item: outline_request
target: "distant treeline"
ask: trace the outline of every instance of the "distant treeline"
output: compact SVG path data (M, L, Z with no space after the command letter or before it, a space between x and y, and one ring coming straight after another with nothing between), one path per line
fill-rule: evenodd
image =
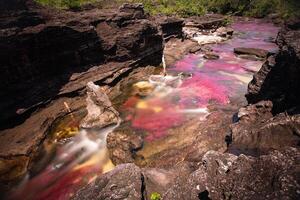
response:
M300 0L36 0L36 1L45 5L48 5L60 8L77 8L85 4L89 4L90 3L95 4L101 7L106 7L117 6L125 2L140 2L144 4L146 11L152 14L157 14L176 15L184 17L198 15L202 15L209 12L213 12L217 13L239 15L257 17L264 17L272 13L278 13L282 18L299 17L300 15Z

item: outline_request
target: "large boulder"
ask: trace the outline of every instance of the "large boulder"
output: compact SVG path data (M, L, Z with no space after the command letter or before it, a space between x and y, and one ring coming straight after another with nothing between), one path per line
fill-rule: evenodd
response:
M248 106L239 110L238 115L239 121L236 123L231 125L232 139L232 143L233 144L229 145L228 152L236 154L243 154L255 156L258 156L262 154L266 154L270 151L274 149L282 149L286 147L298 147L300 140L300 135L299 131L300 125L300 115L295 115L291 116L287 114L282 113L277 115L273 117L271 112L272 108L272 102L268 101L263 101L256 104Z
M294 108L299 106L299 101L300 95L299 91L300 85L300 38L300 29L296 22L285 25L287 26L280 31L277 39L277 43L281 49L278 54L269 58L260 70L260 71L255 74L253 80L250 82L247 95L246 96L249 103L256 103L262 100L270 100L274 103L273 112L275 113L279 113L286 110L290 110Z
M198 169L194 172L190 174L186 181L174 183L163 196L164 199L187 199L191 200L206 199L287 199L298 199L299 195L298 192L300 187L299 178L299 159L300 154L298 149L292 148L288 148L282 151L274 151L267 155L256 158L243 155L237 156L230 154L225 154L212 151L207 152L203 157Z

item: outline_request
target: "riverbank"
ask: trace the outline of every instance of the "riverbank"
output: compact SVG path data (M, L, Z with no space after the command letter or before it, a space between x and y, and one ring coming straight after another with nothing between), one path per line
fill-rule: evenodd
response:
M262 196L267 199L282 198L297 199L299 187L299 100L299 23L295 21L286 24L281 30L272 23L272 19L263 19L232 17L230 24L226 16L215 14L185 18L146 15L141 4L125 4L118 9L101 9L93 7L75 11L49 9L29 1L11 1L11 7L1 15L0 28L0 46L7 51L0 53L3 66L1 96L1 117L0 146L1 191L8 191L23 179L23 184L9 195L16 199L92 199L101 198L124 199L188 199L256 199ZM100 145L109 159L104 165L98 162L99 152L75 163L63 170L54 162L70 149L81 147L84 153L87 146ZM101 133L115 123L116 109L122 122L105 136L96 134L86 126L100 126L96 132ZM95 109L99 116L92 116L82 126L82 119ZM81 137L85 131L94 133L88 137ZM167 67L164 72L161 65L162 59ZM99 86L92 87L91 81ZM65 157L72 162L76 159ZM109 114L112 109L114 118ZM92 103L93 107L85 108ZM86 144L79 143L88 140ZM107 148L102 148L104 142Z

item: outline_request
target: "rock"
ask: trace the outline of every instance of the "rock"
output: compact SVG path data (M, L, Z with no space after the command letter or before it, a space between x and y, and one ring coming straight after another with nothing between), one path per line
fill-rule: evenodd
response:
M221 27L217 29L215 33L219 36L224 37L229 37L233 35L234 31L232 28L228 27Z
M225 24L225 17L221 15L215 14L210 14L206 15L197 17L192 17L185 19L185 26L188 27L194 27L200 29L216 29L221 26Z
M234 53L239 54L237 55L245 54L250 55L254 55L261 58L267 58L267 57L269 54L269 52L265 50L256 48L246 48L240 47L242 48L234 48Z
M82 200L103 199L109 199L113 200L122 199L138 200L143 199L143 191L144 187L143 182L143 177L141 171L138 167L133 164L123 164L125 165L120 165L116 167L113 171L106 173L99 177L94 181L74 194L70 199L77 200Z
M225 154L212 151L207 152L203 157L202 162L197 170L189 175L186 181L174 183L163 196L163 199L188 199L192 200L205 199L261 199L262 196L265 199L297 199L299 195L297 192L300 188L299 181L299 159L300 153L298 149L292 148L288 148L282 151L274 151L267 155L256 158L244 156L246 155L235 156L231 154Z
M94 128L100 129L112 124L116 124L120 123L120 119L118 111L116 111L113 107L111 102L105 92L100 87L96 85L92 82L87 83L87 97L86 101L87 105L87 110L88 112L86 116L81 122L80 127L85 129L89 129Z
M264 101L253 105L250 105L244 108L241 108L238 113L239 121L231 126L232 138L232 144L228 148L228 152L239 155L240 154L244 154L248 155L257 156L263 154L267 154L270 150L275 149L281 149L287 147L298 147L300 140L300 134L299 130L300 124L300 115L289 116L282 113L273 117L272 112L272 101Z
M137 157L135 152L142 148L144 140L143 139L139 134L133 131L129 128L127 124L123 124L118 128L108 135L107 140L107 147L109 151L110 157L110 158L115 165L121 164L124 163L133 163L135 158Z
M128 3L124 3L121 7L120 5L119 11L124 13L128 13L132 16L129 17L135 19L140 19L145 18L144 9L144 8L143 4L139 3L133 4Z
M138 95L142 97L145 97L149 95L153 92L154 88L154 85L147 81L141 81L139 82L134 84L133 87L133 93Z
M208 60L215 60L219 59L219 55L213 52L206 52L203 57Z
M181 39L177 38L172 38L166 42L164 50L164 54L166 62L167 67L170 66L174 65L176 62L177 61L181 59L186 55L189 53L193 53L193 51L198 51L200 47L197 42L187 39L183 41Z
M171 38L181 38L183 37L183 33L182 29L183 29L184 20L175 17L157 16L155 18L156 23L159 25L160 29L161 32L165 40L169 40Z
M280 49L279 53L274 56L271 56L267 62L263 66L258 73L255 74L253 79L250 83L248 87L248 92L246 96L249 103L255 103L261 100L271 100L273 103L273 113L279 113L288 110L292 109L295 107L299 107L299 102L300 94L298 91L300 87L300 67L299 69L300 61L300 50L299 46L300 42L300 28L297 29L297 25L292 26L298 22L294 22L280 31L277 39L277 43Z
M193 54L198 52L201 51L201 46L199 45L192 47L191 48L189 51L189 53L193 53Z
M148 168L142 169L142 172L144 177L145 193L146 199L151 199L151 194L156 193L160 194L161 195L163 194L176 182L184 180L188 175L194 171L194 166L190 163L186 162L182 162L178 164L167 170L166 169L152 168Z

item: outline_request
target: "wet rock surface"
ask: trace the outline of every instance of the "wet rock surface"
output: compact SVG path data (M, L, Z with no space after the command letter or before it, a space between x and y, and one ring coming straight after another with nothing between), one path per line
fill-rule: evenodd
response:
M134 163L136 156L136 151L142 148L144 140L143 140L142 136L134 132L125 125L122 125L108 135L107 142L107 147L109 151L112 162L116 165L124 163Z

